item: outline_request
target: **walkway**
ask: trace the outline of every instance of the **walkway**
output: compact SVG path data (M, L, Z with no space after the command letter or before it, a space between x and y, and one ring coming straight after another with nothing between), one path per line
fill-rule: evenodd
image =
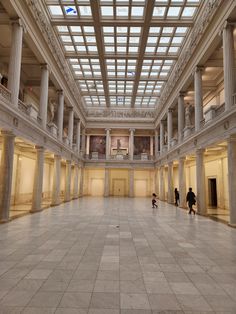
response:
M200 313L236 314L236 230L225 225L200 216L190 216L183 210L161 203L154 213L148 199L100 198L83 198L83 199L49 209L37 214L25 216L0 226L0 313L49 314L115 314Z

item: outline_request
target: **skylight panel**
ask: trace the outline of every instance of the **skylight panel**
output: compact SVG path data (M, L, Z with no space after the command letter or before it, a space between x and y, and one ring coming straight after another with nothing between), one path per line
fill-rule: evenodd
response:
M176 55L177 51L178 53L179 47L170 47L169 49L169 53L175 53Z
M72 33L81 33L81 27L79 26L70 26L70 29Z
M101 12L102 16L113 16L113 7L111 6L101 6Z
M94 33L95 31L93 26L83 26L83 29L85 33Z
M66 43L70 42L71 44L72 41L70 36L60 36L62 41L64 42L68 42Z
M160 43L169 43L170 41L170 37L161 37L160 39Z
M148 39L147 43L151 43L156 44L158 39L158 37L148 37Z
M114 27L103 27L103 32L105 33L109 33L113 34L114 32Z
M180 34L185 34L187 32L188 28L186 27L177 27L176 30L176 35L177 33Z
M114 43L114 37L110 36L105 36L104 38L104 42L107 43Z
M130 27L130 32L131 34L135 33L136 34L140 34L141 30L141 27Z
M87 16L92 16L91 9L91 7L89 6L79 6L79 10L80 16L84 17L83 16L89 17Z
M163 27L162 33L168 34L172 34L174 30L174 27Z
M144 9L144 7L132 7L131 14L131 16L136 17L143 17Z
M169 7L167 15L169 17L178 17L181 9L181 7Z
M70 52L74 51L74 46L65 45L64 47L66 51Z
M155 7L153 13L153 17L164 17L166 9L166 7Z
M96 39L95 36L86 36L86 42L89 43L96 43Z
M196 7L185 7L182 14L182 17L193 17L196 11Z
M73 36L73 38L74 42L79 43L84 43L84 39L83 36Z
M161 29L159 28L161 27L150 27L149 31L149 35L150 33L159 34Z
M65 6L64 8L66 16L67 15L77 16L77 11L75 6Z
M116 9L116 16L119 17L128 17L128 7L123 7L123 6L121 7L117 6Z
M97 47L95 46L87 46L89 52L97 52Z
M128 28L126 27L117 27L116 31L118 32L116 33L122 33L126 34L128 30Z
M85 52L86 51L86 47L84 46L78 45L80 46L76 46L77 51L80 52Z
M57 26L57 28L58 32L63 33L61 32L68 33L68 27L66 26Z
M62 16L63 14L61 7L58 5L59 6L53 5L55 6L49 6L49 10L52 16Z
M129 51L130 53L134 53L138 52L138 47L133 46L129 46Z
M183 37L174 37L173 36L172 43L177 44L181 44L183 40Z
M129 42L132 43L139 44L140 38L138 37L129 37Z

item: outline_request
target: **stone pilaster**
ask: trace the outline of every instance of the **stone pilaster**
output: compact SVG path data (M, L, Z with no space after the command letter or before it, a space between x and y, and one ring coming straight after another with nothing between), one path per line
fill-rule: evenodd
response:
M41 68L41 76L40 95L39 114L39 115L41 119L42 126L45 130L46 129L47 123L47 115L48 101L48 97L49 79L49 69L47 65L42 65Z
M134 196L134 169L129 169L129 197L133 198Z
M66 168L65 185L65 194L64 201L67 202L71 200L71 160L66 160Z
M159 134L158 130L155 130L155 158L156 156L156 159L159 154L159 136L158 138Z
M229 224L232 226L236 227L236 136L235 136L228 139L228 178L229 198L229 203L230 219Z
M130 129L129 132L130 130L129 145L129 154L130 160L133 160L134 156L134 135L135 129Z
M163 151L164 143L164 138L165 122L164 120L161 120L160 125L160 152L162 155Z
M11 94L11 101L14 106L18 107L18 100L20 84L21 65L22 53L23 31L23 26L20 20L16 20L12 21L12 40L11 45L10 60L9 64L8 81L8 89L10 90Z
M234 29L234 26L227 23L226 24L223 30L223 53L224 75L224 79L225 101L225 106L226 110L230 109L233 105L233 94L235 93L236 89L235 69L234 52L234 37L233 33Z
M168 165L168 203L173 204L174 202L174 193L173 176L173 162L169 162Z
M197 66L195 70L194 77L194 86L195 110L195 131L199 131L201 128L201 122L203 119L203 98L202 79L202 73L203 69L204 68Z
M63 129L64 111L64 93L61 89L59 92L58 90L58 106L57 117L58 135L58 139L61 141L63 141Z
M184 95L186 95L182 92L180 92L178 98L178 143L182 143L183 139L183 133L185 125L185 110Z
M68 136L70 148L72 149L73 141L73 137L74 121L74 112L73 107L69 107L68 111L69 111L68 129Z
M61 156L59 155L54 155L54 159L53 174L53 181L52 198L52 203L51 203L53 206L57 205L61 203L60 195L60 191L61 173Z
M84 168L82 167L80 167L80 176L79 191L79 197L83 197L83 189L84 175Z
M160 178L159 176L160 180L160 200L165 201L165 172L164 174L165 170L164 166L161 166L160 169Z
M81 148L82 154L84 157L84 155L86 151L86 131L84 127L82 130L82 147Z
M79 169L78 164L76 164L74 165L73 178L73 199L77 199L79 196Z
M167 120L168 136L168 151L171 147L171 141L173 137L173 110L174 109L170 108L168 110Z
M156 168L155 171L155 192L158 196L159 198L160 196L160 180L159 175L160 177L160 172L159 168Z
M87 134L86 139L86 155L89 155L90 147L90 136L91 135Z
M180 157L182 158L179 158L178 172L179 178L179 198L180 196L179 202L179 206L183 208L186 208L186 178L185 161L185 157Z
M76 122L76 141L77 153L80 154L80 143L81 127L81 122L82 121L78 120Z
M1 132L3 142L2 145L1 159L0 170L1 175L0 176L0 220L1 222L5 222L9 220L10 205L11 199L12 178L13 174L14 147L15 136L12 132L3 130Z
M205 175L204 156L204 149L198 149L196 152L196 173L197 193L197 209L198 213L204 215L207 213L206 202L206 194L205 179Z
M109 169L107 168L105 168L105 172L104 183L104 197L108 197L110 194L110 190L109 186L110 186Z
M112 129L106 129L106 159L109 159L110 157L110 130Z
M18 154L17 157L16 173L15 178L15 187L14 204L17 204L19 202L20 198L21 179L22 173L21 168L22 170L22 159L21 155Z
M34 176L33 194L32 201L32 205L31 212L35 212L40 211L42 210L41 206L42 200L43 182L44 164L44 147L38 146L35 147L36 151L36 158Z

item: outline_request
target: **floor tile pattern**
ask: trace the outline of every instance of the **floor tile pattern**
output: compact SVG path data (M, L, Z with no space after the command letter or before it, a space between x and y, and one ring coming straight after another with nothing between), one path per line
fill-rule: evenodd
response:
M236 314L236 230L204 217L188 215L186 211L159 201L158 209L151 208L149 199L109 198L84 198L49 209L39 213L22 217L0 227L0 314L133 314Z

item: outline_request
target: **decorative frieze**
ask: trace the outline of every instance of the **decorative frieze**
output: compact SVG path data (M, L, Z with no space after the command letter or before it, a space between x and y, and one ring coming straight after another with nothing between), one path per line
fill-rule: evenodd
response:
M153 119L154 117L154 110L140 110L130 109L126 110L112 109L90 109L86 111L86 113L88 117L92 117L111 118L148 118Z

